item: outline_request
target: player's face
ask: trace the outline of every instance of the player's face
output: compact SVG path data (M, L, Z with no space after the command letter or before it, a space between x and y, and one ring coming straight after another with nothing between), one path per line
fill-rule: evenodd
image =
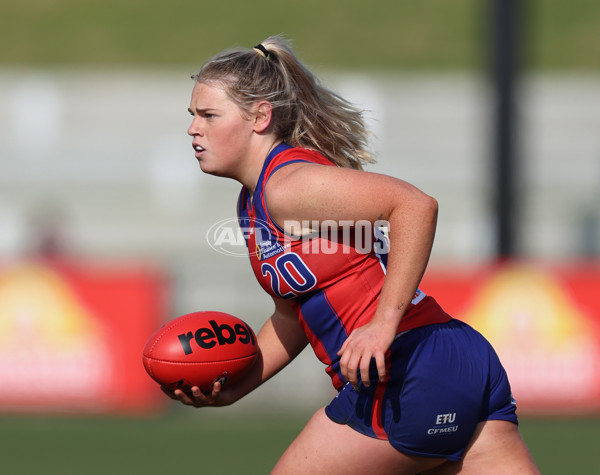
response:
M227 97L226 92L221 87L198 82L194 87L189 110L193 117L192 122L188 130L188 134L193 137L193 145L196 157L203 172L219 176L238 178L243 175L253 129L252 121L244 117L241 109Z

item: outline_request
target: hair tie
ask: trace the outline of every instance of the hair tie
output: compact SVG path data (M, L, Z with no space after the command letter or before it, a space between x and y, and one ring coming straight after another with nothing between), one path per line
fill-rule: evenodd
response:
M261 54L267 59L269 58L269 51L261 44L259 44L255 46L252 48L256 50Z

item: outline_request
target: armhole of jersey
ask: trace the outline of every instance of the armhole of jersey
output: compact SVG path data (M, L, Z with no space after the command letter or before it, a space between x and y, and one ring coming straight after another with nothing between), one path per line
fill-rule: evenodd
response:
M276 166L269 174L267 178L263 183L263 203L264 209L271 223L283 234L292 238L296 238L296 236L292 236L286 233L282 227L272 218L267 207L266 203L266 199L265 192L268 181L270 179L274 172L287 165L300 162L311 163L316 163L309 160L303 159L295 159L282 163Z

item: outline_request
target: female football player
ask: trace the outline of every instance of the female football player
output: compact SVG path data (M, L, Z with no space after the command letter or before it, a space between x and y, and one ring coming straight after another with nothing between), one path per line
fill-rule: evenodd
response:
M274 298L274 312L258 332L259 360L244 381L229 386L215 383L211 393L175 391L168 395L194 407L230 405L279 372L309 344L324 365L338 394L327 406L317 411L273 468L274 474L377 474L454 473L533 474L539 472L518 431L516 409L506 374L490 344L471 327L445 313L435 300L418 288L431 252L437 217L437 202L413 186L393 177L362 171L363 165L373 161L367 149L368 134L360 110L323 86L298 59L282 37L270 37L252 49L224 51L207 62L196 76L189 109L193 119L188 131L202 172L237 180L242 185L237 212L246 237L252 267L261 286Z

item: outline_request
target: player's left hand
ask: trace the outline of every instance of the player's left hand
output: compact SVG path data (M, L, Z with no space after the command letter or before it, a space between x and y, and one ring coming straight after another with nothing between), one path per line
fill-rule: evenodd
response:
M345 341L338 353L341 357L340 362L340 366L342 374L346 380L350 382L356 388L358 384L358 370L360 370L361 381L366 387L370 386L369 367L372 359L374 359L376 364L379 380L384 381L386 374L386 367L385 356L395 337L395 333L383 325L379 324L374 320L372 320L365 325L354 330Z

